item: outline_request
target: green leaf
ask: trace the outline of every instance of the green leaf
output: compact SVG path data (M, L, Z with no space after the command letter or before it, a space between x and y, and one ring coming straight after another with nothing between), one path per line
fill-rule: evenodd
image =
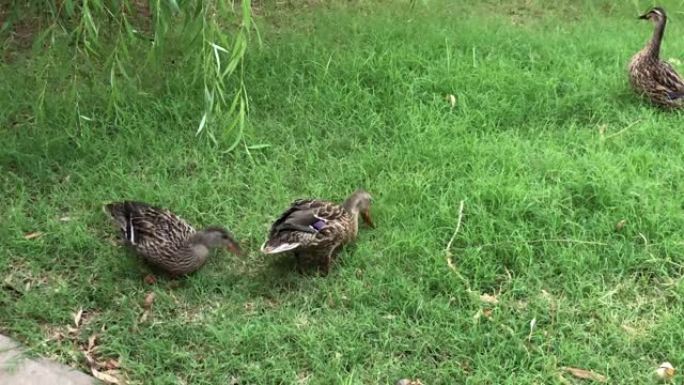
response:
M174 14L177 13L178 13L181 11L176 0L168 0L168 3Z
M197 132L196 130L196 135L199 135L203 130L205 126L207 118L207 112L205 112L201 120Z

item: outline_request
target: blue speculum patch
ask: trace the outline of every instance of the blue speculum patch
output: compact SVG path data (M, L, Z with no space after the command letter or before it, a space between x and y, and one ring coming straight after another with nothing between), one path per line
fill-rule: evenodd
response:
M322 220L318 220L311 225L315 230L319 231L323 229L326 225L326 222Z

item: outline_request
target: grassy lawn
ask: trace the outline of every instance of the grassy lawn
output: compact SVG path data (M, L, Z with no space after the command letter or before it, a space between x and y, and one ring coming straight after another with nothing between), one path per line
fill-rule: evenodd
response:
M202 110L202 90L187 89L186 75L170 62L168 72L143 79L141 87L122 97L117 108L124 112L116 121L102 119L110 98L106 76L83 89L78 111L67 102L61 65L74 65L66 58L51 64L41 55L28 55L0 64L0 189L0 278L0 331L23 341L36 352L86 370L82 347L96 333L99 357L119 359L122 375L131 384L228 384L232 376L244 384L392 384L401 377L419 378L426 384L565 384L578 382L560 369L568 365L606 375L611 383L646 384L660 362L684 363L684 281L684 138L681 113L665 113L641 102L627 88L626 63L651 35L651 25L635 18L652 3L515 1L492 2L420 1L412 8L402 2L368 3L346 7L316 6L284 11L263 10L259 21L263 45L251 44L245 69L251 112L244 143L231 153L195 132ZM242 258L220 251L203 270L177 282L161 277L154 286L142 282L149 268L113 242L117 234L99 208L105 202L128 197L169 207L196 225L226 224L250 253ZM300 276L288 257L264 257L257 252L271 221L295 198L310 196L341 200L359 186L373 193L376 230L363 229L356 245L347 249L328 277ZM665 37L664 58L684 58L682 2L663 2L671 17ZM445 249L457 225L461 200L464 214L448 262ZM150 290L157 296L145 320L143 299ZM67 329L80 308L84 313L76 331ZM38 231L43 235L27 240L25 234ZM455 94L455 108L444 98Z

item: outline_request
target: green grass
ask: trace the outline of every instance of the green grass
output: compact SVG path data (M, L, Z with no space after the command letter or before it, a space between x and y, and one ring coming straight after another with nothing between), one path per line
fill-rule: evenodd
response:
M684 138L681 113L665 113L641 102L627 87L625 64L650 36L650 26L633 17L652 4L609 5L610 1L551 5L538 1L504 4L472 1L460 6L452 2L420 2L412 9L404 3L312 8L274 12L264 5L261 18L262 48L253 43L245 66L251 113L244 144L229 154L195 131L204 107L200 88L190 90L182 66L141 81L144 86L121 99L117 121L107 120L108 74L83 87L77 127L62 73L72 64L67 53L45 74L46 55L34 54L0 65L1 176L0 227L0 330L25 342L35 352L86 369L79 345L98 332L100 357L120 357L122 371L132 384L225 384L232 375L245 384L392 384L401 377L420 377L425 384L562 384L560 367L572 365L607 375L612 383L648 384L653 369L666 359L678 367L684 362L683 296L684 248ZM202 271L183 279L177 287L167 278L150 287L141 280L149 269L129 253L110 244L116 233L99 209L103 202L131 197L169 207L197 225L225 224L251 253L243 258L219 252ZM329 277L298 276L287 258L264 257L257 252L270 223L294 198L310 196L339 200L359 186L373 193L377 230L363 230L356 245L346 250ZM664 58L684 57L682 2L663 3L671 15L664 46ZM81 306L86 320L75 336L58 341L47 339L56 330L64 330ZM456 226L460 201L464 201L463 222L451 249L456 272L446 263L445 248ZM140 323L143 297L151 289L157 295L149 320ZM499 296L496 306L479 301L483 293ZM444 97L453 93L459 101L453 110ZM26 241L24 233L42 231L44 236ZM616 232L616 222L625 219L625 227ZM245 150L261 143L270 147Z

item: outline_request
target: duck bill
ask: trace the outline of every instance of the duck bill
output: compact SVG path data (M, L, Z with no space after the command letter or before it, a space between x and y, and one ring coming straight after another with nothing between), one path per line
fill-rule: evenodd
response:
M650 18L648 16L649 14L648 13L646 14L640 15L637 19L646 19Z
M375 228L375 225L371 218L369 210L365 210L361 212L361 214L362 218L367 225L372 228Z
M241 256L244 254L241 249L238 245L234 243L231 243L226 246L226 247L228 251L236 255Z

